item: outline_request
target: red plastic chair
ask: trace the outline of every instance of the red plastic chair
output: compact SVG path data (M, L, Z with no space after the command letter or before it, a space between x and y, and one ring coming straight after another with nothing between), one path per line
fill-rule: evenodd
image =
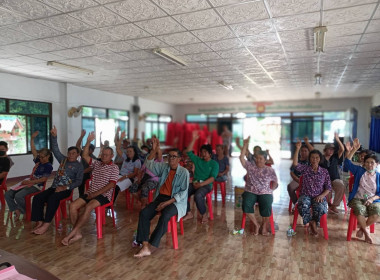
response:
M222 197L222 202L223 206L225 204L226 194L226 181L222 182L220 182L214 181L213 184L214 196L215 202L217 199L217 187L219 183Z
M95 209L96 217L97 237L97 239L102 239L102 228L106 221L106 216L105 212L107 207L110 207L113 221L113 227L116 228L114 210L114 202L115 190L113 190L111 202L108 203L104 205L96 207Z
M7 186L6 183L8 172L5 177L4 177L1 185L0 186L0 201L2 206L4 207L6 203L5 201L5 197L4 195L7 190Z
M38 194L45 190L47 182L48 181L45 181L43 186L41 190L31 194L25 196L25 217L26 221L31 221L31 213L32 197L33 197Z
M273 213L273 209L271 212L270 221L271 231L272 235L275 235L275 229L274 222ZM241 229L245 229L246 219L246 213L243 212L242 220Z
M127 190L129 194L128 193L129 198L125 198L127 199L127 208L128 210L132 210L133 211L134 200L134 196L130 194L129 189ZM148 203L151 203L153 201L154 193L156 189L153 189L149 191L148 198ZM129 200L129 205L128 203Z
M214 218L212 206L212 200L211 193L213 192L210 192L206 194L206 200L209 212L209 218L210 220L214 220Z
M172 237L173 249L177 250L178 249L178 245L177 226L177 215L173 216L172 216L168 224L168 233L172 233ZM184 235L184 231L183 220L181 217L180 222L180 229L181 235Z
M324 214L320 219L320 226L323 230L325 239L328 240L328 236L327 221L327 214ZM292 227L295 232L297 224L297 219L299 214L298 207L298 201L295 206L294 217L293 221L293 225ZM302 187L302 175L300 178L299 187L297 190L297 196L298 198Z
M65 219L67 219L67 207L66 202L70 201L71 203L73 200L73 191L71 191L71 195L68 197L60 201L60 204L55 214L55 224L56 230L58 230L60 221L61 221L62 217Z
M351 209L350 214L349 223L347 233L347 241L350 241L353 230L356 230L357 226L357 217L354 215L353 210L354 209ZM370 227L370 233L374 233L375 231L375 224L372 224Z

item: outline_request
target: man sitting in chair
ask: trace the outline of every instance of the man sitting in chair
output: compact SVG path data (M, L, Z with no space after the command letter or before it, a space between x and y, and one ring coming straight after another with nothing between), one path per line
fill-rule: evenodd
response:
M144 208L140 213L136 241L143 245L140 251L133 256L140 258L151 254L150 244L155 247L158 247L161 239L167 230L169 221L172 216L178 215L178 221L186 214L189 180L189 174L187 170L179 165L181 155L179 149L173 149L169 150L168 159L168 163L155 162L154 160L159 150L159 140L156 138L152 138L152 149L146 161L146 167L154 174L160 178L154 201ZM158 213L162 213L155 229L149 239L150 227L150 222Z
M113 149L109 147L105 147L101 156L101 161L94 160L90 157L89 150L90 143L95 139L95 135L92 131L88 136L86 145L84 146L82 157L89 165L93 169L92 174L92 181L88 190L81 196L72 203L70 205L70 219L74 227L70 234L65 237L62 241L62 244L66 246L82 238L82 235L80 229L89 218L92 212L95 208L109 203L112 199L112 193L118 179L119 171L118 166L113 163L112 159L114 154ZM83 207L85 207L84 212L78 219L78 210Z

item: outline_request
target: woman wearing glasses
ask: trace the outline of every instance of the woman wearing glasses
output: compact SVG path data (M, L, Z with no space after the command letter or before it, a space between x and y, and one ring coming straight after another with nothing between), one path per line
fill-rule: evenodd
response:
M52 154L49 149L43 148L37 152L35 146L34 141L39 132L37 131L32 134L30 143L33 156L33 160L35 164L32 173L29 178L22 181L13 186L10 190L5 193L5 198L8 205L9 211L15 213L15 220L19 219L20 215L25 213L25 196L40 191L50 175L51 175L53 168L52 164L53 160Z

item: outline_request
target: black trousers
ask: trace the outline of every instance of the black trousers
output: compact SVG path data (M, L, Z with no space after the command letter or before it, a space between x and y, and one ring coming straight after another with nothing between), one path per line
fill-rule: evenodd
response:
M55 188L50 188L34 196L32 206L31 220L36 222L41 221L48 223L51 222L59 206L61 200L66 198L71 195L71 190L67 190L59 192L55 192ZM44 216L44 209L45 203L47 203L45 217Z
M160 241L162 237L167 231L168 223L171 217L177 215L178 213L176 206L174 204L170 204L161 211L161 215L155 228L149 239L150 227L150 221L159 213L155 210L160 203L170 200L172 198L169 196L159 194L155 200L144 208L140 213L139 218L136 240L141 243L145 241L149 241L149 243L155 247L159 247Z
M84 173L83 176L82 182L80 186L78 187L79 195L79 196L83 196L85 191L85 189L86 181L91 178L91 172L87 173Z

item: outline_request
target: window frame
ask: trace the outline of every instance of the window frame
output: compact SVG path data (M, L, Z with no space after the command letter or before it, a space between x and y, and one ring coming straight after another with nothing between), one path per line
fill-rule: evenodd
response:
M90 108L92 108L106 110L106 118L95 117L91 116L83 116L83 112L82 110L81 117L81 130L83 130L83 119L89 119L94 121L94 131L96 136L96 119L101 119L106 120L104 119L110 120L108 119L120 121L127 122L127 125L126 138L129 138L130 132L129 134L130 126L130 111L128 110L119 109L115 108L106 108L95 106L89 106L83 105L83 107ZM125 111L127 114L128 120L126 121L119 118L110 118L109 115L109 110L120 111ZM98 141L100 141L100 138L99 140L95 139L95 147L98 147L97 142ZM85 141L85 139L82 140ZM100 142L99 145L100 147Z
M26 137L25 142L26 140L26 153L22 153L12 154L7 153L8 155L13 157L16 156L23 156L27 155L32 154L32 152L29 148L29 144L31 136L31 133L29 136L28 132L30 131L32 134L34 130L33 127L29 129L29 125L28 118L37 117L43 118L47 118L48 128L46 132L47 132L45 138L47 145L46 149L47 148L51 149L50 148L50 132L49 127L51 130L52 126L52 103L48 102L44 102L31 100L27 100L10 98L5 98L1 97L0 99L5 100L5 110L4 112L0 112L0 115L18 116L20 116L18 115L25 116L25 128L26 134L25 132ZM49 112L48 115L44 114L17 113L10 113L10 101L14 101L29 102L35 103L48 104L48 108ZM30 122L32 127L32 122L30 120Z
M157 124L157 127L158 135L156 135L159 140L160 138L160 124L166 124L165 133L164 137L166 138L167 130L167 125L172 122L173 122L173 118L171 114L154 113L150 112L146 112L144 115L148 116L149 115L157 115L157 121L151 120L146 120L145 118L145 128L144 126L145 133L145 137L147 137L146 124L149 123L151 124L151 127L153 127L153 124ZM160 121L160 118L161 116L170 117L170 122L164 122ZM166 139L162 140L164 141L160 141L160 143L164 143ZM150 134L153 135L153 134L152 130ZM146 140L145 138L144 140Z

